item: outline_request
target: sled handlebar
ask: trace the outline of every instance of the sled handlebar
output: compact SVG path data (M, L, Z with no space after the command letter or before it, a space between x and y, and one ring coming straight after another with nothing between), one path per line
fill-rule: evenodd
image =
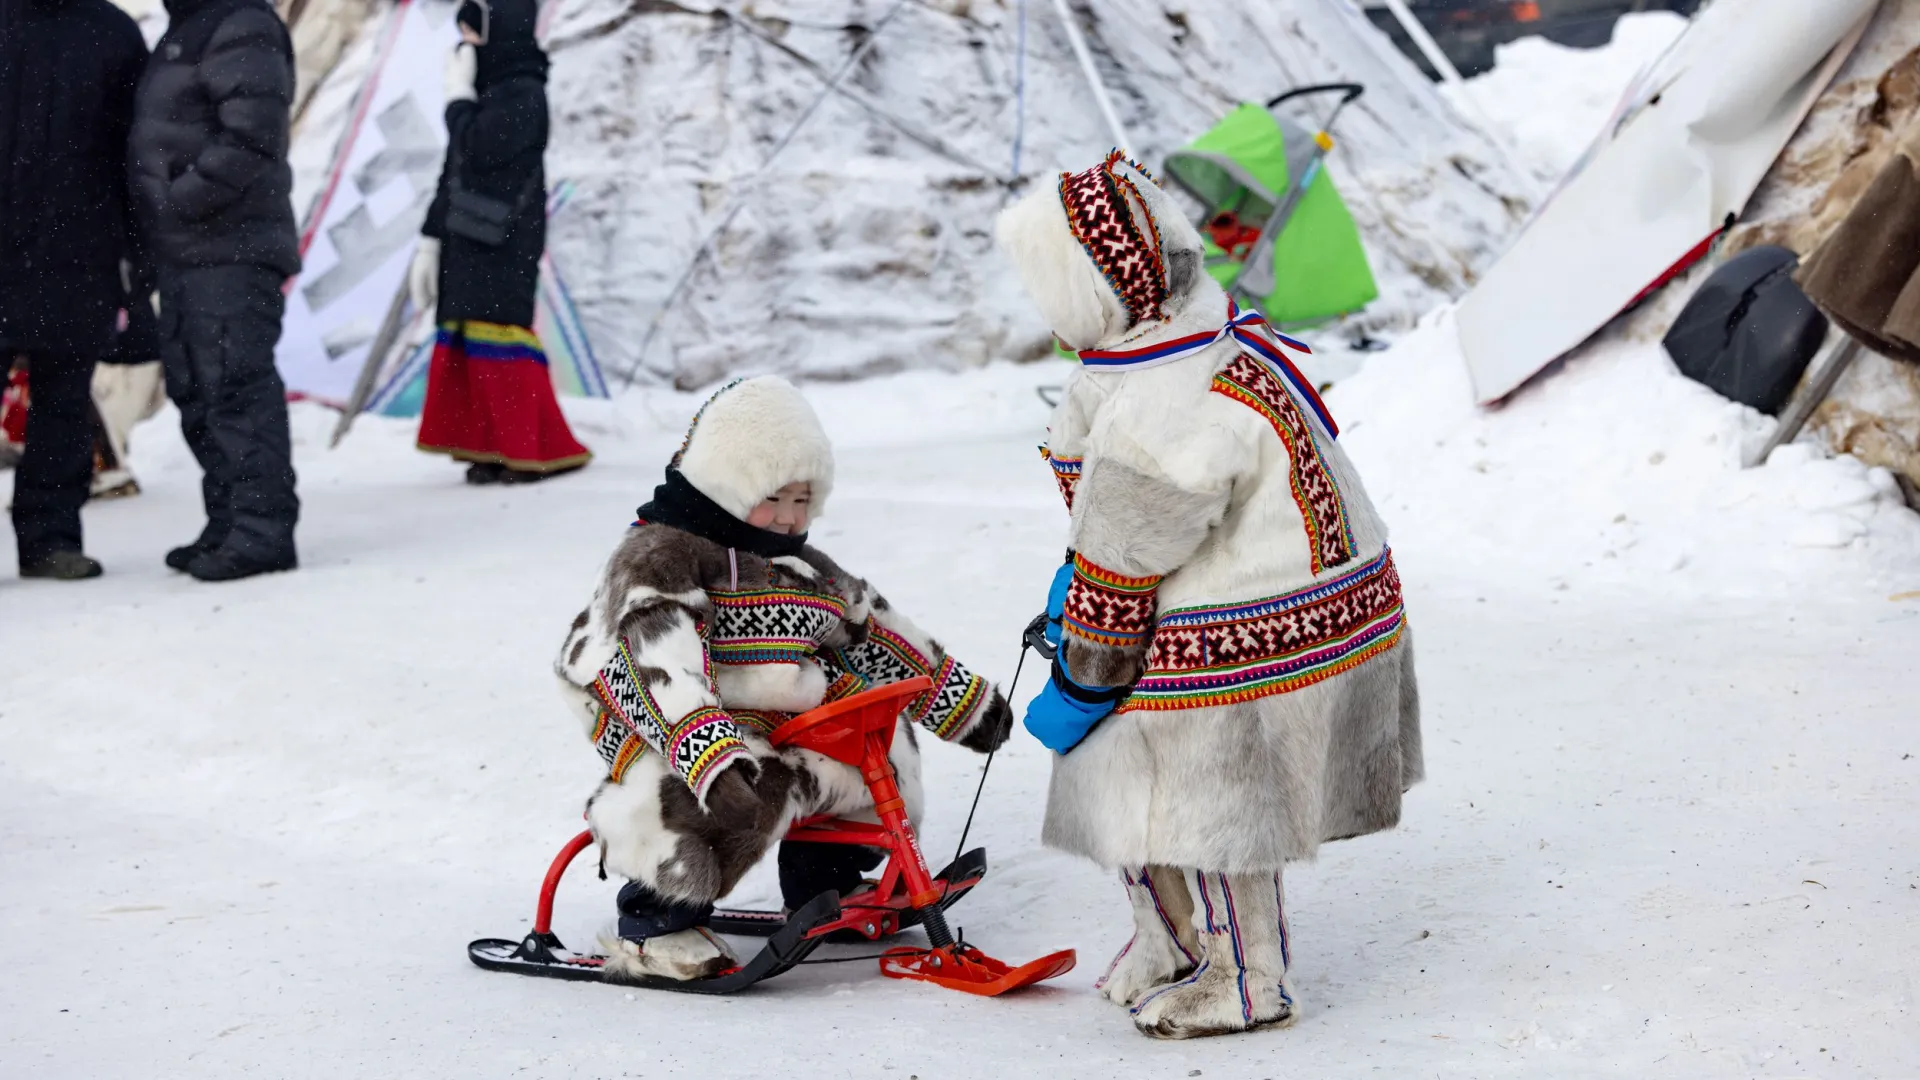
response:
M1339 92L1343 95L1338 105L1343 107L1362 96L1365 91L1363 84L1353 83L1329 83L1297 87L1282 93L1266 102L1266 108L1272 109L1289 100L1299 97L1327 93Z

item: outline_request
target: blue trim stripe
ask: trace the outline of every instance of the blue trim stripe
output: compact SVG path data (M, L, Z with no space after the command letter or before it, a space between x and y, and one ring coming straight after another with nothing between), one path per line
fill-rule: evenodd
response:
M1226 324L1218 331L1193 334L1138 349L1086 350L1075 353L1084 366L1097 370L1115 371L1153 367L1201 350L1230 335L1245 349L1265 360L1288 385L1294 394L1317 418L1329 437L1337 438L1339 430L1329 411L1313 386L1285 354L1254 331L1253 327L1263 327L1284 346L1311 355L1311 347L1276 331L1257 309L1241 310L1235 301L1229 298Z

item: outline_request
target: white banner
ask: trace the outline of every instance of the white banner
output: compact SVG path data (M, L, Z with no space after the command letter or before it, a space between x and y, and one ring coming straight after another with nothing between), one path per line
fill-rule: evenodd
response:
M341 406L348 401L379 325L403 284L441 170L446 140L442 78L443 62L458 38L453 23L454 4L445 0L398 0L381 46L318 206L318 223L304 256L304 270L291 287L276 363L289 392Z

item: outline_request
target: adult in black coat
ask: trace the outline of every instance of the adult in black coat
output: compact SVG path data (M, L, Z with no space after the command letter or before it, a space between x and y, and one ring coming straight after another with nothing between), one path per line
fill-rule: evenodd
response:
M540 262L546 239L544 156L549 129L545 81L548 63L534 36L538 10L533 0L467 1L456 14L464 41L449 60L446 80L448 152L409 280L416 308L436 304L441 332L429 373L418 446L468 463L467 480L473 483L527 483L581 467L592 455L572 435L554 394L544 354L532 330ZM474 228L483 219L496 221L497 229Z
M90 493L93 431L88 399L94 367L113 345L116 316L127 300L122 275L141 264L128 196L126 150L137 83L148 52L134 20L106 0L5 0L13 18L0 71L0 267L0 360L28 356L32 395L25 449L16 477L12 511L21 575L72 579L99 575L100 565L83 555L80 509Z
M138 91L129 163L137 207L157 266L161 300L160 349L169 395L181 411L184 436L204 471L203 495L208 521L196 541L167 553L167 564L202 580L227 580L295 566L294 530L298 514L284 386L273 364L284 309L283 282L300 268L287 153L294 74L290 36L267 0L165 0L172 23L156 48Z
M537 12L532 0L494 0L483 19L480 6L469 1L460 11L460 20L486 42L462 54L473 64L471 88L461 86L462 71L450 70L445 118L450 140L436 195L421 231L438 243L425 246L437 255L436 281L421 298L436 299L440 323L471 320L529 328L533 322L539 265L546 241L544 154L549 139L549 113L545 85L548 60L533 38ZM495 247L448 231L446 226L451 190L456 184L468 191L502 201L514 208L504 241Z

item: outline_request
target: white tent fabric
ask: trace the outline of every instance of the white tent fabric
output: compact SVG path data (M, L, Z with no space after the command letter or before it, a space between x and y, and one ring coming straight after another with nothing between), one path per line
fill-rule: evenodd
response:
M1702 13L1668 53L1631 86L1612 122L1516 242L1458 307L1457 327L1479 401L1496 401L1587 338L1669 273L1703 254L1706 246L1739 213L1857 41L1878 0L1721 0Z

